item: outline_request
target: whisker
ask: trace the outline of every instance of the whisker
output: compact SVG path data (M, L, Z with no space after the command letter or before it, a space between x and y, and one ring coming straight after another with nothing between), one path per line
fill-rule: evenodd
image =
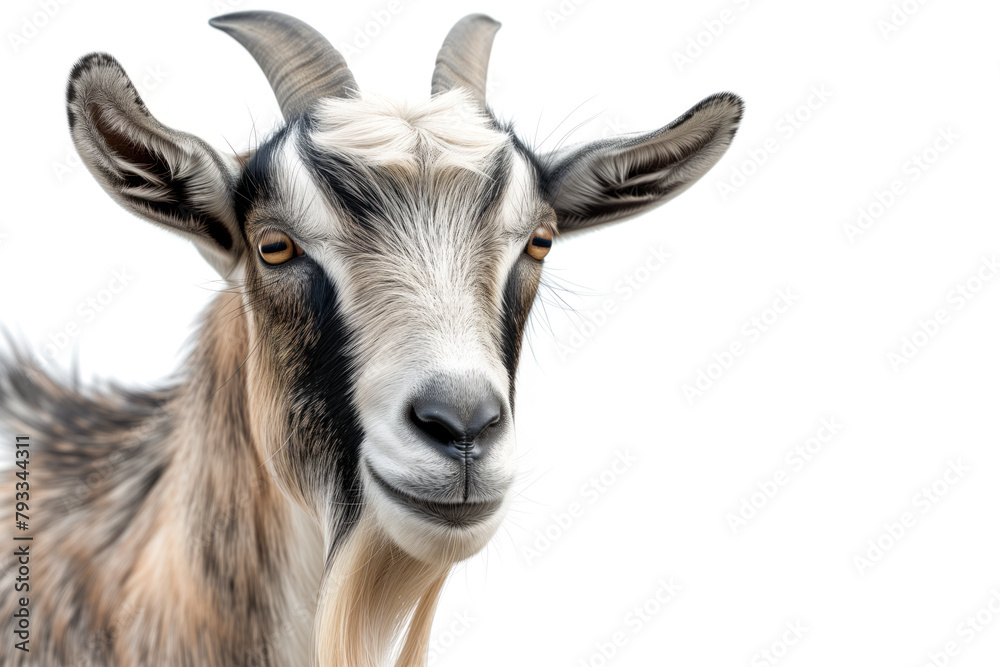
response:
M583 106L598 96L596 94L586 99L578 105L557 124L542 141L542 142L534 146L533 149L540 149L568 119L574 114Z

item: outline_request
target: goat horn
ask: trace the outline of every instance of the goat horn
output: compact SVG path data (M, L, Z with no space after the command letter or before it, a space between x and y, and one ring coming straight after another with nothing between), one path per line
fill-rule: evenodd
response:
M266 76L278 101L283 117L287 120L306 111L315 100L331 97L347 98L354 95L357 88L355 80L342 55L318 32L302 21L282 13L267 11L244 11L223 15L209 20L210 25L230 35L246 48L258 63Z
M482 14L472 14L461 19L448 33L438 54L432 80L432 95L459 87L464 87L474 94L481 105L485 106L486 77L491 48L495 35L501 24L489 17Z

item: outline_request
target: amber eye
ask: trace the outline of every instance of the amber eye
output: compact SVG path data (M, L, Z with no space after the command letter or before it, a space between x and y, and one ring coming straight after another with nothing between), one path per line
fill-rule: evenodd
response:
M288 235L276 230L269 230L262 235L259 242L259 253L266 263L273 265L283 264L294 257L301 255L303 252Z
M534 232L526 247L525 252L536 260L542 260L549 252L552 245L552 235L550 231L543 227L539 227Z

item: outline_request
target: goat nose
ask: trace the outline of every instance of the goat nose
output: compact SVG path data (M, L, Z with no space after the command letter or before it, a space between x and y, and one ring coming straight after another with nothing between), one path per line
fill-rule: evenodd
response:
M433 385L420 393L411 403L410 421L423 440L449 457L457 459L475 459L481 456L492 439L487 429L500 423L503 412L502 402L493 391L479 391L449 386Z

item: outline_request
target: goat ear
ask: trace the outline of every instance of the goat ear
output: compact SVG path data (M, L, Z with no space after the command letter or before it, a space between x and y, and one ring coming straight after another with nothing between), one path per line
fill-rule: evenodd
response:
M82 160L104 189L122 206L141 217L166 227L194 241L205 258L224 276L232 269L242 249L233 202L234 185L237 175L235 160L229 164L215 151L197 137L168 128L152 117L120 64L109 55L96 53L83 57L71 71L67 92L67 109L71 135Z
M543 188L558 217L558 226L561 232L573 231L638 215L663 203L681 193L706 173L721 157L729 146L742 116L743 104L741 98L729 93L721 93L704 99L678 119L663 128L644 134L630 134L571 147L540 156Z

